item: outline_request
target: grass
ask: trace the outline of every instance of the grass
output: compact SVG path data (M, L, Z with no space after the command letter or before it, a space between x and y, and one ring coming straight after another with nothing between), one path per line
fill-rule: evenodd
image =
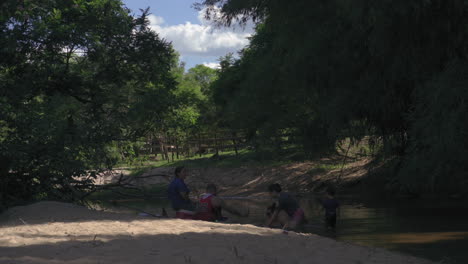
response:
M168 163L162 164L161 167L166 167L185 166L197 168L207 167L228 168L244 167L271 166L276 166L284 164L291 161L280 160L274 159L267 159L263 158L256 153L252 151L248 150L239 150L237 157L233 151L225 152L220 152L218 157L214 157L213 154L206 155L201 157L195 157L183 160L180 160Z
M170 167L185 166L197 168L209 167L224 168L249 167L272 167L306 160L304 153L300 151L301 147L292 145L282 151L279 155L276 150L265 150L261 152L257 152L247 149L240 149L237 156L233 150L220 152L217 158L213 157L214 153L210 153L188 157L180 156L179 159L175 158L169 161L163 160L152 160L147 156L140 156L137 161L130 163L119 163L114 167L125 167L132 171L132 174L138 175L151 168L162 167ZM349 159L355 159L359 157L370 155L376 151L369 143L369 138L367 136L359 142L352 144L349 138L343 140L337 143L336 150L339 155L347 155ZM321 171L328 171L337 169L341 169L341 162L334 164L330 164L326 163L315 166L310 170ZM171 152L168 156L172 157ZM161 154L156 157L160 158Z
M333 163L331 164L323 163L314 166L308 171L308 175L309 173L310 175L323 173L338 169L341 169L343 165L341 164L343 163ZM344 167L346 168L346 163Z
M127 166L127 169L131 171L131 175L140 175L151 169L161 167L171 167L184 166L192 168L229 168L252 167L274 167L306 160L305 155L295 147L290 148L285 150L284 149L280 155L273 151L256 152L252 150L246 149L239 150L237 155L232 151L219 152L219 155L215 158L214 153L210 153L188 157L179 156L181 158L168 161L163 160L155 161L147 160L138 164L119 164L122 166ZM341 159L321 162L310 168L309 174L316 174L325 173L334 170L340 170L343 165L343 160ZM353 145L348 154L349 156L358 153L363 153L362 148L368 148L367 142L362 142L355 146ZM343 145L349 143L349 138ZM348 161L352 159L350 156ZM346 168L346 163L344 167Z
M197 155L190 157L179 156L179 158L174 157L174 161L173 162L171 157L169 160L170 161L164 160L150 160L148 156L141 160L137 162L129 163L122 162L115 165L117 166L114 167L127 167L131 168L148 167L169 167L176 166L172 164L176 164L179 162L187 161L191 160L208 159L213 156L213 153L209 153L207 154ZM225 152L220 152L220 155L229 155L234 154L234 151L229 151ZM162 156L158 155L158 159ZM170 158L171 156L169 153Z
M372 139L369 135L356 142L348 138L344 139L340 141L336 142L336 151L341 155L346 155L351 158L355 158L373 156L382 151L383 145L382 141L379 139Z
M238 155L236 155L234 151L229 151L219 152L218 157L214 157L214 153L205 154L200 156L198 155L191 157L182 157L173 161L166 161L162 160L158 161L146 161L137 165L133 164L126 164L122 163L117 165L121 167L127 167L131 170L133 175L139 175L149 168L162 167L171 167L184 166L196 168L210 167L223 168L251 167L266 166L279 166L297 161L297 157L300 157L301 155L291 150L284 153L280 156L274 156L272 152L257 153L254 151L246 149L238 150Z

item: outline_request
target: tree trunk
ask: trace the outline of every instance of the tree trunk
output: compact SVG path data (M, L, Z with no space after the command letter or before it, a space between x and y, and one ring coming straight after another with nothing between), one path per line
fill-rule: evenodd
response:
M215 131L214 138L215 148L216 152L216 156L220 155L219 154L219 151L217 138L217 134Z
M178 140L177 136L174 140L175 146L176 155L176 159L179 159L179 149Z
M200 158L202 156L201 143L201 136L199 132L198 137L198 150Z
M232 132L232 136L233 136L232 140L234 145L235 155L238 156L238 150L236 138L236 133L234 132Z
M153 155L153 140L152 135L149 135L149 138L147 139L147 143L149 142L150 146L149 153L149 157L152 153Z
M164 148L164 153L167 161L169 164L170 161L168 153L168 151L167 147Z
M165 149L164 144L162 139L160 139L160 148L162 159L162 160L166 160L165 151Z

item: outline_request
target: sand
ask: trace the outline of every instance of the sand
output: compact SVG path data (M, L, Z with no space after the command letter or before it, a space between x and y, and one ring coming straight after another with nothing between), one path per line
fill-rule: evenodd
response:
M12 208L0 216L0 263L10 264L23 263L91 263L95 264L120 263L247 263L350 263L354 264L373 263L407 263L420 264L433 262L380 249L370 248L341 242L311 234L302 234L290 232L287 236L276 229L263 228L249 225L212 223L208 222L172 219L161 219L94 211L76 205L54 202L40 202L29 206Z

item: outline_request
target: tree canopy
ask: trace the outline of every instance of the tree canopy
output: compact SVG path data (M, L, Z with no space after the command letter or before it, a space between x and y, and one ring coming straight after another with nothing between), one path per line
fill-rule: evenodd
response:
M0 21L0 105L0 164L0 192L2 200L31 199L40 195L53 197L64 196L71 191L70 183L74 181L73 176L85 175L94 170L112 166L115 162L108 150L109 143L134 139L161 125L163 116L177 106L173 100L176 81L171 71L174 63L174 52L171 45L148 28L147 9L137 18L132 17L129 10L118 0L74 1L44 1L2 1Z
M224 25L254 20L257 26L250 44L242 51L239 59L225 60L219 79L215 83L215 98L230 126L249 129L257 137L270 138L275 134L293 131L300 136L304 150L309 153L333 151L337 142L345 138L361 138L370 136L383 141L385 156L398 159L396 173L391 176L405 188L416 190L428 190L443 189L451 183L464 180L462 176L468 162L464 153L467 140L463 136L468 130L465 120L467 109L463 101L466 96L463 74L467 60L468 35L465 29L468 11L467 0L450 1L435 0L425 1L406 1L334 0L330 1L308 0L287 2L276 0L206 0L198 4L198 8L205 10L207 16ZM213 15L220 10L222 15Z

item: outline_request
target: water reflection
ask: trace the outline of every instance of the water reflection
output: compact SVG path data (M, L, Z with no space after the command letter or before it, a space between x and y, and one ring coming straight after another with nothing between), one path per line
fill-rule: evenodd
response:
M438 232L416 233L405 233L383 234L377 234L369 235L367 236L373 240L387 241L390 244L416 244L435 243L443 241L458 240L465 240L468 236L468 232L464 232L460 231L461 232Z

